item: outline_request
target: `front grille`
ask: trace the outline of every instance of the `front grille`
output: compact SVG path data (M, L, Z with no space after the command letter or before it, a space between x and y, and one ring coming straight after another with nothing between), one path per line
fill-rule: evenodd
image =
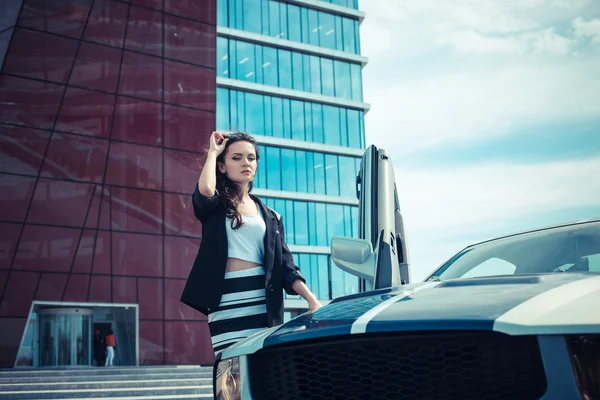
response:
M494 332L460 333L420 334L388 336L369 336L336 338L332 340L290 345L288 344L265 349L249 357L249 366L252 394L255 399L301 400L404 399L539 399L546 391L546 380L536 337L514 337Z

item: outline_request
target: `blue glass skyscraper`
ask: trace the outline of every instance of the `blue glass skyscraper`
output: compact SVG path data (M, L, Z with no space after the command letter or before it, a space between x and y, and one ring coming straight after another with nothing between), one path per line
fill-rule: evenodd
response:
M359 25L365 14L358 10L357 0L217 0L217 130L238 129L254 135L260 145L261 157L254 193L284 217L286 240L310 288L323 302L358 291L358 279L341 271L331 263L329 244L332 236L357 236L358 201L356 197L356 176L365 145L364 115L370 106L363 102L361 71L368 59L360 55ZM289 316L305 309L307 303L294 296L286 296L286 308Z

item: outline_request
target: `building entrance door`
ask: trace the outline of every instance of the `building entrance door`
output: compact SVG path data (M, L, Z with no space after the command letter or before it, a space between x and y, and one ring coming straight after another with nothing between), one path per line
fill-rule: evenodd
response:
M81 308L43 308L38 310L39 320L39 353L38 358L40 366L86 366L91 365L90 353L92 336L91 327L92 310Z

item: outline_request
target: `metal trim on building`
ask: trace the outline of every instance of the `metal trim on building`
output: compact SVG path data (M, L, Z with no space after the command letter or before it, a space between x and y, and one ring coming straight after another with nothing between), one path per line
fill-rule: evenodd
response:
M331 249L327 246L314 246L298 245L288 244L288 247L292 253L307 254L314 254L327 255L331 254Z
M305 7L333 13L342 16L354 18L359 20L359 23L361 23L365 17L365 12L348 7L341 6L323 1L315 0L279 0L281 1Z
M364 153L364 149L317 143L269 136L251 134L255 139L258 144L262 145L273 146L281 148L310 151L329 154L361 158Z
M279 48L311 54L348 62L361 64L364 68L368 63L368 58L357 54L336 50L321 47L283 39L275 38L241 30L218 26L217 29L217 34L222 37L241 40L258 44L267 45Z
M324 104L360 110L366 114L370 108L370 104L358 101L350 100L306 92L298 90L289 89L243 81L229 78L217 77L217 86L232 89L292 99Z
M254 188L251 193L259 197L301 201L314 202L355 206L359 205L358 199L352 197L336 196L323 195L319 194L301 193L289 191L284 191L269 189Z

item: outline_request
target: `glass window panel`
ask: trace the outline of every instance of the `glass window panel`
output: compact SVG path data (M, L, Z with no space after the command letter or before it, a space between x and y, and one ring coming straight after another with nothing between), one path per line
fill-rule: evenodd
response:
M321 80L321 66L319 57L315 56L310 56L310 76L311 84L310 91L313 93L322 93Z
M339 160L340 180L340 195L343 196L355 197L356 193L355 186L356 182L355 167L355 159L348 157L339 156Z
M245 119L246 112L245 107L245 97L246 93L242 92L238 92L237 95L237 109L239 113L238 121L238 125L236 128L243 130L246 130Z
M342 21L343 34L344 40L344 44L343 51L354 53L356 53L356 40L355 25L353 20L346 18L345 17Z
M337 16L335 18L335 25L336 45L335 49L339 50L343 50L343 36L342 21L343 17Z
M359 112L359 128L360 136L359 134L360 143L360 147L363 148L365 147L365 129L364 118L364 114L361 110L361 112Z
M345 229L344 225L345 221L344 222L343 206L334 204L326 204L327 212L327 222L329 237L338 236L344 236Z
M356 54L360 54L360 33L359 24L357 20L354 20L353 22L354 26L355 38L355 52Z
M327 223L323 223L323 221L327 221L326 205L322 203L316 203L316 221L322 222L316 226L316 230L317 244L319 246L329 246L328 235L328 229L330 228Z
M269 35L269 20L270 22L269 15L269 0L261 0L261 15L262 13L261 29L262 35L270 36Z
M304 74L303 85L303 90L309 92L311 92L311 60L311 56L307 54L302 54L302 66Z
M287 4L285 3L280 3L280 28L281 30L279 36L282 39L288 39L288 25L287 8Z
M280 3L276 1L269 1L269 34L270 36L279 38L281 33L280 16L279 11Z
M351 212L351 207L349 206L345 206L343 207L344 211L344 236L352 236Z
M361 147L360 134L361 129L359 119L359 111L355 110L347 110L348 128L348 142L350 147L354 147L359 148Z
M302 41L301 25L300 16L300 7L290 4L287 5L288 29L288 39L293 41L300 42Z
M335 20L334 15L327 13L323 12L319 12L319 21L320 25L319 28L320 42L320 46L326 48L335 49Z
M216 130L230 130L229 105L229 90L224 88L218 88L216 96L217 100L216 121Z
M304 55L300 53L294 52L292 55L292 74L293 80L292 85L293 89L298 90L304 90L304 80L303 71L304 73L303 64L303 57Z
M358 238L358 229L359 225L358 216L358 207L352 207L351 212L352 220L351 218L352 232L352 237Z
M309 230L308 228L309 236L309 245L315 246L318 245L317 226L316 203L312 202L308 204L308 212Z
M230 118L231 128L235 128L239 127L239 113L237 105L237 100L238 92L236 91L230 91L229 99L230 111Z
M329 286L330 282L329 275L329 263L327 255L316 255L318 264L319 296L320 299L330 299Z
M255 82L259 83L264 84L264 70L262 66L263 64L263 51L264 47L256 44L255 49L255 63L254 67L255 75Z
M345 277L344 278L345 284L344 293L345 295L349 295L354 294L359 292L358 287L358 277L352 275L345 272L344 273Z
M238 29L242 27L238 27L237 22L237 18L236 18L239 13L238 14L237 9L240 5L241 7L241 1L243 0L229 0L228 13L228 21L229 25L227 26Z
M344 295L345 286L344 277L344 272L332 262L331 274L332 294L332 299L335 299Z
M258 171L254 183L256 187L264 188L266 187L265 183L266 179L266 164L265 159L266 153L265 146L258 146L260 158L258 162Z
M324 105L323 108L323 124L325 137L324 140L326 144L339 145L341 144L340 129L339 113L339 109L336 107Z
M339 108L340 120L340 131L341 145L347 147L348 147L348 136L347 115L347 110L343 108Z
M308 44L319 46L319 22L318 13L316 10L308 9L309 27L309 33L308 31L309 39Z
M308 188L307 183L307 167L306 152L302 151L296 151L296 162L295 167L297 178L297 188L298 192L307 192Z
M305 141L305 127L304 102L296 100L291 100L291 110L292 132L291 139Z
M272 115L273 123L272 121L273 137L283 137L283 99L276 97L272 97Z
M247 131L252 134L263 134L264 130L264 109L263 96L258 94L250 93L246 93L245 96L246 121L245 126Z
M229 77L229 58L228 39L220 37L217 40L217 76Z
M314 165L314 154L316 153L308 152L306 153L307 169L307 176L308 192L311 193L315 193L315 172L313 167Z
M313 133L313 141L319 143L324 143L324 139L322 109L322 105L318 104L312 104L312 111Z
M304 43L310 43L310 26L308 14L308 9L306 8L301 8L300 13L301 11L301 31L302 37L301 42Z
M338 165L338 156L327 154L325 157L325 166L326 180L327 184L326 187L326 191L328 195L332 195L339 196L340 192L339 172Z
M255 45L250 43L239 41L235 41L236 50L237 56L236 74L231 78L247 81L254 82L256 81L255 72L255 60L254 49Z
M311 103L305 102L304 105L305 119L305 123L306 141L313 142L314 140L314 136L312 118L312 107Z
M285 237L286 243L291 244L289 243L296 244L295 231L295 218L293 201L285 201L286 218L284 222L285 224L284 228L285 232Z
M301 254L299 258L300 260L301 273L306 277L308 288L316 288L318 283L317 281L317 277L313 276L312 272L310 254Z
M282 165L283 170L282 171L282 190L291 191L297 191L296 182L296 176L295 151L290 149L281 149Z
M290 99L283 99L282 106L283 104L283 137L288 139L291 138L292 132L291 123L292 125L292 119L290 114L291 112L291 103Z
M334 61L335 85L335 96L347 99L354 99L361 100L353 97L353 91L355 83L353 80L351 82L351 64L346 62L338 61ZM361 67L358 65L354 64L353 67L356 66ZM352 74L352 80L354 77Z
M261 0L243 0L243 30L256 33L261 33Z
M351 73L352 95L352 100L358 100L362 101L362 83L361 66L358 64L351 64Z
M217 0L217 22L218 26L222 26L227 27L228 25L228 9L229 7L228 0Z
M274 190L281 190L281 164L280 149L271 147L267 147L266 150L267 187Z
M315 176L315 193L320 194L325 194L325 165L324 154L320 153L314 153L314 163L313 168Z
M322 94L328 96L335 96L335 85L334 81L333 60L325 58L321 58L321 63L322 71L321 69L322 81Z
M272 109L272 97L268 96L264 96L263 100L264 100L265 122L265 126L264 135L269 136L273 136L273 132Z
M263 47L262 56L263 81L265 85L278 86L278 69L277 49L270 47Z
M309 245L308 234L308 206L306 202L294 202L295 228L295 234L296 244L301 245Z
M292 75L291 52L289 51L280 49L278 52L278 59L279 63L278 67L279 81L279 87L291 89L292 87Z

